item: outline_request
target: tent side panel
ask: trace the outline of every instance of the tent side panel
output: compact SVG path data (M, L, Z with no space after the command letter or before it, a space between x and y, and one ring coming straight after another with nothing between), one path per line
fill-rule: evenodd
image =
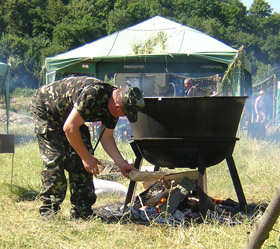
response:
M212 62L210 61L206 63L200 63L168 62L152 62L148 63L135 61L135 62L124 63L116 62L98 63L96 70L97 75L105 74L124 73L183 73L222 73L227 69L227 65L219 63Z

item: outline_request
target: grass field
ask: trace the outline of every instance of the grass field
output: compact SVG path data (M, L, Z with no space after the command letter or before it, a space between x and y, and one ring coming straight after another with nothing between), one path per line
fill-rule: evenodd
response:
M193 222L187 226L160 225L153 222L150 226L137 224L131 221L108 224L98 219L87 221L74 221L69 218L70 201L68 193L58 217L52 222L42 222L38 210L40 203L37 196L40 189L40 179L41 161L37 144L34 139L32 130L30 126L10 127L11 133L16 135L16 142L14 162L13 187L11 193L11 170L12 154L0 154L0 248L123 248L208 248L227 249L242 248L246 245L247 233L253 229L253 223L247 219L235 226L225 224L221 225L214 220L207 219L201 224ZM275 187L279 185L280 168L279 170L280 152L279 145L264 141L259 141L244 137L237 143L233 155L248 204L269 203L273 196ZM230 198L237 200L234 188L225 161L218 165L207 169L207 176L208 194L212 197L223 199ZM279 222L277 222L262 248L280 248L279 239ZM123 197L110 195L97 200L95 207L99 207L125 201ZM127 158L135 158L129 144L120 144L120 149ZM96 156L102 159L109 159L98 145ZM128 180L121 178L120 183L128 185Z

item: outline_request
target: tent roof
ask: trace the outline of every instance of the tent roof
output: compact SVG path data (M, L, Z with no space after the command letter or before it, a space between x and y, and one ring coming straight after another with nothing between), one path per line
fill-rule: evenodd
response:
M80 58L111 56L126 56L135 55L132 50L133 44L142 44L149 39L155 36L159 32L163 32L167 35L166 48L162 51L158 50L153 52L153 54L183 54L206 53L236 53L237 50L201 32L186 26L159 16L156 16L141 23L117 32L68 52L55 56L57 59L61 58L65 59L81 57Z
M226 64L230 64L237 52L237 50L208 35L196 30L165 18L158 16L156 16L143 22L119 31L97 40L67 52L51 57L46 58L46 67L47 73L55 71L81 61L89 60L93 62L97 62L101 60L111 61L121 58L126 58L156 56L160 57L166 55L174 56L175 55L193 55L212 60L221 62ZM164 33L167 39L164 43L164 49L159 46L155 46L152 52L148 54L144 54L140 55L133 52L133 48L136 45L142 45L150 39L154 39L160 32Z

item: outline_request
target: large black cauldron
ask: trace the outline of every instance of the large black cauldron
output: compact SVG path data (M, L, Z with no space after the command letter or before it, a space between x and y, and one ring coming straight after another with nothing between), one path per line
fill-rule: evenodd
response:
M171 168L194 168L198 167L199 161L203 160L203 164L207 167L218 164L228 156L232 154L236 140L236 134L242 113L247 97L207 97L179 98L170 98L166 97L162 98L149 98L145 97L145 107L138 115L138 121L131 124L133 139L141 154L147 161L154 165Z

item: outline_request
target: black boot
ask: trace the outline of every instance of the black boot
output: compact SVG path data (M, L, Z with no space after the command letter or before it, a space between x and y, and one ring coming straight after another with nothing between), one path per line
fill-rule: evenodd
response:
M48 208L44 206L43 206L41 207L40 208L40 213L42 217L42 221L49 221L54 220L55 217L60 210L60 207L58 206L53 206L49 208Z

